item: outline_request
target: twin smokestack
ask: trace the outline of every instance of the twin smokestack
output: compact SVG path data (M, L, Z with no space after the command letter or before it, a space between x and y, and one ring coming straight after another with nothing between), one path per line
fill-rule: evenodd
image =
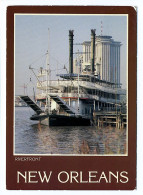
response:
M73 30L69 30L69 73L73 73L73 35L74 37L73 33L74 31Z
M74 31L73 30L69 30L69 73L73 73L73 39L74 33L73 35ZM95 51L95 34L96 36L95 31L95 29L91 29L91 71L93 75L94 73L94 69L95 71L94 67Z

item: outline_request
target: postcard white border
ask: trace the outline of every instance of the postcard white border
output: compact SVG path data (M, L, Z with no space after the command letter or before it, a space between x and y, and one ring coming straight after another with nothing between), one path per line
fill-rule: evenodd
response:
M46 157L51 156L91 156L96 157L101 156L103 157L108 156L112 157L121 156L128 156L128 14L38 14L24 13L26 14L20 13L16 13L18 14L14 14L14 99L14 103L13 124L13 156L17 157L18 156L48 156ZM74 15L79 16L83 15L84 16L102 16L126 16L127 18L127 41L127 60L127 92L127 127L126 142L126 146L127 146L126 150L126 154L116 154L104 155L88 154L19 154L15 153L15 16L18 15L47 15L45 16L50 15L50 16L53 15L53 16L56 15L65 16L70 15L70 16Z

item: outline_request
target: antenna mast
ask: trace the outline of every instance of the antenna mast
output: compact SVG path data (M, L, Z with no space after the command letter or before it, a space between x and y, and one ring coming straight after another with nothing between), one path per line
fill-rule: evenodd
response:
M101 20L101 37L103 33L103 24Z
M25 94L25 90L27 87L25 84L25 82L23 86L19 86L24 89L24 96Z
M46 105L45 110L49 111L48 112L49 115L50 113L50 95L49 97L50 89L50 70L49 55L49 41L50 43L49 38L50 34L50 30L48 27L48 46L47 57L46 70L47 68L46 73L46 81L47 79L46 88Z

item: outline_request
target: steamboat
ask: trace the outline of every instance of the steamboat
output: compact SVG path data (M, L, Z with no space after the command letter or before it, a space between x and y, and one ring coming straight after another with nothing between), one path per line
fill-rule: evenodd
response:
M91 41L86 41L82 43L83 47L83 53L77 52L77 58L73 60L73 50L74 42L73 44L74 31L69 29L69 71L65 74L56 74L57 79L55 80L50 79L49 51L47 51L47 58L46 69L40 68L39 74L37 76L37 88L42 92L36 95L36 101L32 100L29 96L20 96L23 101L34 110L35 114L30 117L31 120L35 120L42 124L52 126L88 126L93 124L95 117L96 113L103 110L107 112L116 111L120 109L121 105L121 96L126 94L126 90L122 89L120 81L120 49L121 43L113 40L111 36L96 36L95 29L91 29ZM44 105L45 109L43 109L40 105ZM28 67L32 70L33 71L32 67ZM39 106L38 102L40 102Z

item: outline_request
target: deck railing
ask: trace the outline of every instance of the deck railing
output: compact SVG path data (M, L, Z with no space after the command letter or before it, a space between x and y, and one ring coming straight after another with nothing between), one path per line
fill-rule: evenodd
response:
M79 81L79 85L82 87L89 89L96 89L100 90L104 92L116 94L124 95L126 94L126 90L119 88L110 88L112 87L108 85L104 86L100 85L99 84L86 81ZM73 81L63 80L60 80L56 81L50 81L50 87L54 88L58 88L57 89L64 86L65 87L78 87L78 81ZM44 81L40 83L37 83L37 88L42 89L42 88L45 89L47 82L48 81Z

